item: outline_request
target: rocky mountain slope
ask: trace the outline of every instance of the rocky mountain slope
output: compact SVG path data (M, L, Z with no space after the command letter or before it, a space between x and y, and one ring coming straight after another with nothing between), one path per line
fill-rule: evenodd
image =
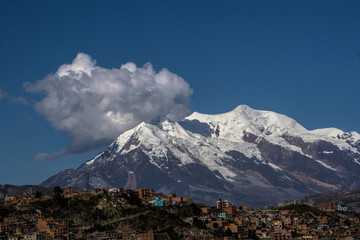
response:
M245 105L240 105L231 112L215 115L195 113L178 123L163 119L147 123L143 123L119 136L105 151L83 164L77 169L69 169L51 177L41 184L49 188L56 185L84 188L104 187L145 188L152 188L158 192L173 192L192 198L196 201L212 204L219 198L224 198L239 204L247 204L255 206L279 202L315 193L327 192L360 188L360 135L354 131L349 133L332 128L309 131L287 116L268 111L255 110Z

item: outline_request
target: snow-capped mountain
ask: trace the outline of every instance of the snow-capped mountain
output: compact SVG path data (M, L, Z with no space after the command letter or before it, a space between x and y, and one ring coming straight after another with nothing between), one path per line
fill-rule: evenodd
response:
M57 185L84 188L106 187L143 188L151 188L159 192L168 193L172 192L192 198L196 201L213 204L219 198L225 198L238 204L261 205L302 197L308 194L360 188L360 135L355 132L348 133L334 128L320 129L309 131L294 120L284 115L268 111L255 110L245 105L240 105L231 112L215 115L194 113L181 122L172 122L163 118L147 123L142 123L136 127L122 134L102 153L81 165L78 169L69 169L51 177L41 185L48 187Z

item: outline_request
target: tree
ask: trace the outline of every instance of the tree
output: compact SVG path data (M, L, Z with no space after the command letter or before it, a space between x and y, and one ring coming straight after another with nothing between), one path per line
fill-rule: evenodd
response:
M41 198L43 195L41 192L37 191L36 190L35 197L36 198Z
M57 198L61 198L61 195L63 192L62 188L60 186L56 186L53 188L54 198L59 199Z

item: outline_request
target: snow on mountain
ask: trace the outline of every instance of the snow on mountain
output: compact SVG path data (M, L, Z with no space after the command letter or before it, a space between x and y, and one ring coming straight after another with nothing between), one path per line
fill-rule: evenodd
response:
M231 111L223 114L209 115L195 112L180 122L173 122L162 117L149 123L142 123L121 135L104 151L75 170L66 170L50 178L43 183L44 186L74 186L82 188L104 187L147 187L166 192L174 191L210 204L219 197L227 198L238 203L243 202L259 205L303 196L310 193L335 191L360 187L360 179L358 175L360 168L360 135L355 132L347 133L334 128L322 129L309 131L294 120L284 115L269 111L255 110L243 104Z
M284 115L268 111L255 110L245 105L240 105L232 111L223 114L211 115L201 114L196 112L185 118L191 120L197 120L208 123L214 126L218 126L222 129L218 136L226 139L243 140L239 136L235 134L244 131L260 135L269 135L271 134L280 135L286 131L298 132L298 134L307 130L294 120Z
M322 129L318 129L311 131L311 133L319 137L320 136L325 138L331 141L335 141L333 139L338 142L341 143L347 142L351 147L357 144L359 145L360 143L360 135L356 132L343 132L342 130L334 128L324 128Z
M197 120L203 123L207 123L214 131L210 136L240 142L244 141L242 136L245 132L254 134L260 137L264 138L273 143L294 151L297 151L304 154L299 147L292 145L281 137L283 135L289 133L295 136L299 136L307 142L314 142L320 140L328 141L342 149L349 150L359 153L360 149L356 149L351 143L358 143L360 146L360 134L355 132L347 133L335 128L330 128L318 129L310 131L306 129L294 120L284 115L269 111L255 110L246 105L240 105L232 111L226 113L214 115L201 114L196 112L185 118L188 120Z

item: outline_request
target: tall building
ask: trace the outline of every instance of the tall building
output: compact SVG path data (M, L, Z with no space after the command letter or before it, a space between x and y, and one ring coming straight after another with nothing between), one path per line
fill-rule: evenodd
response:
M229 204L227 200L223 200L219 199L220 200L216 202L216 208L219 209L223 209L230 206L229 205Z

